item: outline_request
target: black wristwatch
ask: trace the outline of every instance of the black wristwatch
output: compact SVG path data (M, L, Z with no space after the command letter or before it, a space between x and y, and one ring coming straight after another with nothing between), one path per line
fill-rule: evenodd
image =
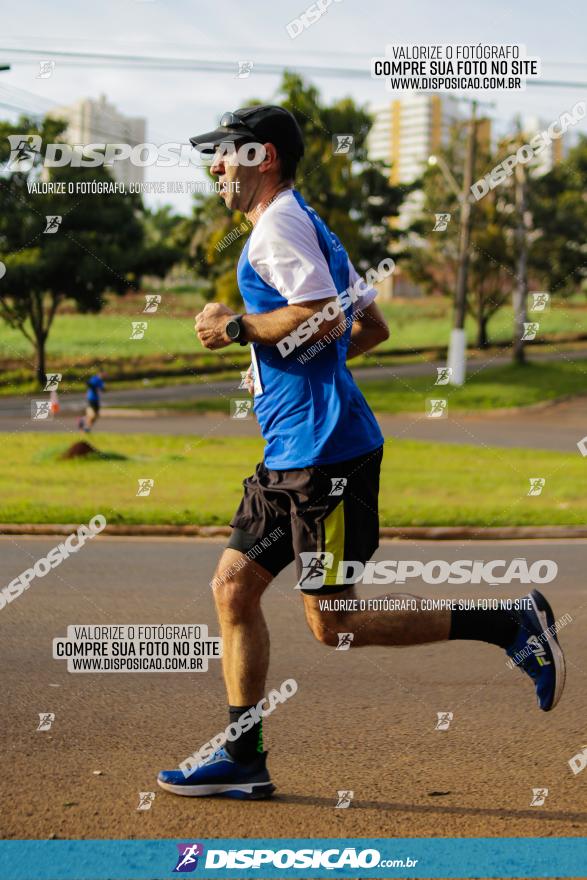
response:
M227 323L225 329L226 335L230 338L232 342L238 342L242 347L248 343L244 339L244 329L242 323L243 315L234 315Z

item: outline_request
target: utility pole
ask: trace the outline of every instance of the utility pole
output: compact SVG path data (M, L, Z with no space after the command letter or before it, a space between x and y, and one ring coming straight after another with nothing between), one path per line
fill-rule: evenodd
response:
M450 370L450 382L454 385L464 385L466 373L466 337L465 326L467 287L472 216L471 189L475 165L477 132L477 101L473 101L468 126L467 151L465 161L462 195L460 199L460 224L457 277L456 284L453 328L451 332L447 364Z
M469 254L472 224L472 213L473 201L471 191L475 169L477 145L477 110L480 105L491 108L496 105L492 102L482 102L471 100L471 114L468 125L467 150L465 160L462 191L459 195L460 209L460 221L457 278L455 292L454 320L450 339L447 365L451 371L449 380L452 385L464 385L466 374L466 338L465 325L468 285Z
M516 248L518 252L517 269L517 282L513 295L514 326L513 355L514 362L518 364L526 364L524 334L524 325L527 319L528 271L527 272L528 254L527 229L527 176L525 166L519 161L515 168L515 203L517 218L515 234Z

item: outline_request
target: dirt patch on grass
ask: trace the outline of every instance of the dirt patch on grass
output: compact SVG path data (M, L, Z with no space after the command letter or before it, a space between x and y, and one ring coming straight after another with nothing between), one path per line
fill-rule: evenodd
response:
M78 441L68 448L65 452L60 455L60 459L65 460L92 455L98 456L100 454L97 449L85 441Z

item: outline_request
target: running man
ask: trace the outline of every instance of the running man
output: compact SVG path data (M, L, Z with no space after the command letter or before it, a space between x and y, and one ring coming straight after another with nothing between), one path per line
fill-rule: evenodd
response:
M193 768L159 772L160 787L176 794L192 796L218 795L246 799L269 797L274 789L266 764L261 719L248 713L264 699L269 657L269 635L261 608L262 595L274 577L295 559L307 622L316 639L328 646L338 645L338 633L352 633L351 649L372 645L405 646L456 639L471 639L496 644L512 657L528 645L537 645L536 654L526 648L518 664L534 681L539 705L545 712L555 707L564 686L564 659L556 637L549 632L555 618L545 598L535 589L527 598L527 611L476 610L399 612L335 611L321 609L318 601L328 594L352 600L355 586L336 581L339 560L367 562L378 546L378 495L383 436L345 361L372 349L389 336L384 316L374 301L377 292L360 280L339 240L294 188L295 169L305 149L296 119L284 108L264 105L224 114L217 130L190 139L200 151L215 154L211 170L225 186L221 196L230 211L242 210L254 227L238 261L237 277L246 312L237 315L223 303L209 303L196 318L196 332L203 345L212 351L234 344L251 345L255 411L266 445L263 461L245 481L243 498L232 521L233 533L215 571L213 590L223 643L223 667L230 723L239 735ZM266 153L260 164L238 164L246 144L262 144ZM221 143L234 146L233 153L217 149Z
M99 416L100 406L100 393L105 391L104 374L100 370L87 380L86 407L85 417L81 417L78 422L78 427L86 433L90 432L96 421Z

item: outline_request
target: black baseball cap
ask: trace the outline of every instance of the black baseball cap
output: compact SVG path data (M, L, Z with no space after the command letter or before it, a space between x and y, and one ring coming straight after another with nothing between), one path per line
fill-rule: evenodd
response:
M261 143L273 143L279 155L287 155L298 160L304 155L304 144L301 130L293 114L284 108L276 105L257 105L252 107L242 108L232 112L227 112L222 115L218 128L209 132L191 137L190 142L196 149L205 154L213 153L220 143L235 142L243 139Z

